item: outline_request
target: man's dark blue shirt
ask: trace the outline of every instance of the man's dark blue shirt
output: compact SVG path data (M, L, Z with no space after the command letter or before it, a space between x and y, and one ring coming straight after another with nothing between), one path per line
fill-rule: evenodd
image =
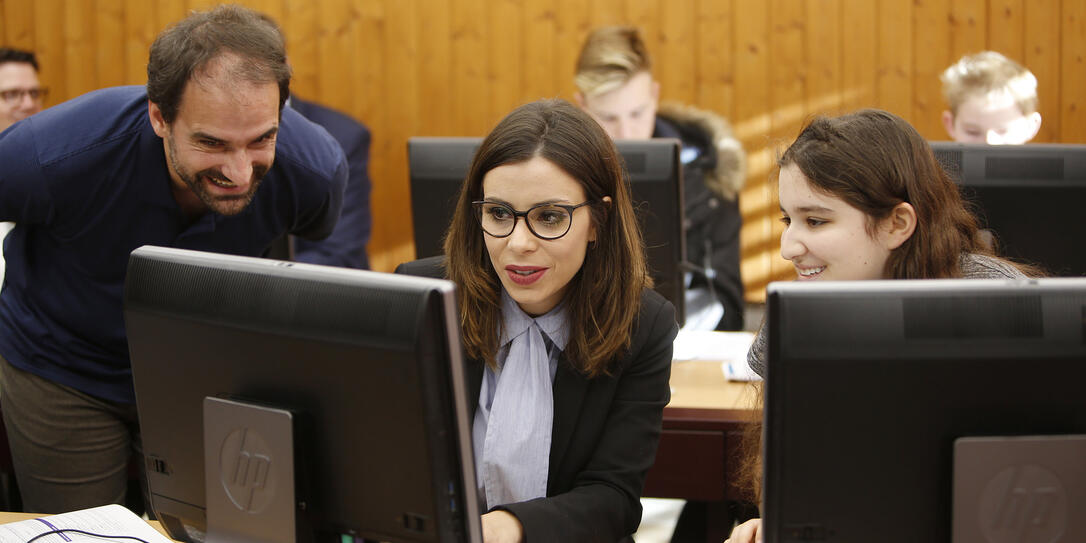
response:
M259 257L284 232L316 240L330 234L340 213L348 169L341 147L322 129L287 107L283 110L273 164L246 210L230 217L208 212L194 221L187 218L172 195L163 144L149 123L147 97L144 87L119 87L96 91L44 111L0 134L0 219L18 223L5 242L6 276L0 299L0 353L11 365L102 399L130 404L134 399L122 309L123 287L129 252L145 244Z

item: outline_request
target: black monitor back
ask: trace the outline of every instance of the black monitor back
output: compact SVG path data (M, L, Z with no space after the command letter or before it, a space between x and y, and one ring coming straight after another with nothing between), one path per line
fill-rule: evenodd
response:
M769 284L767 301L769 346L764 444L764 514L766 543L811 541L876 542L951 541L954 439L969 436L1048 435L1086 434L1086 279L1064 278L1035 280L915 280ZM1005 541L1034 541L1013 533ZM1068 521L1081 518L1081 512L1068 511ZM1086 496L1086 484L1069 490Z
M203 398L224 397L296 412L297 496L300 536L341 534L385 541L468 541L478 522L470 434L452 284L446 281L321 266L144 246L131 255L126 281L125 315L148 480L154 510L174 538L183 539L206 528Z
M987 145L949 142L930 142L936 157L959 184L966 199L975 203L982 227L991 231L995 236L1000 254L1041 266L1048 274L1056 276L1086 276L1086 222L1082 217L1082 208L1086 198L1086 145L1072 144Z
M685 312L683 271L682 264L686 259L681 168L679 160L680 142L674 139L654 139L650 140L619 140L615 142L629 175L633 203L645 242L648 264L658 291L675 306L681 325ZM467 176L475 151L482 142L482 138L413 137L408 140L408 154L416 259L443 254L442 244L463 181Z

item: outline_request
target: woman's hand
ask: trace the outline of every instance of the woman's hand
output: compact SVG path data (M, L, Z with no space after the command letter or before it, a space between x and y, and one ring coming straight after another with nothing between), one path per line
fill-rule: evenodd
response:
M762 537L760 532L761 524L761 519L751 519L735 527L732 532L729 538L725 543L761 543Z
M523 528L519 520L512 514L507 511L501 510L497 510L482 515L481 520L484 543L521 543L523 540Z

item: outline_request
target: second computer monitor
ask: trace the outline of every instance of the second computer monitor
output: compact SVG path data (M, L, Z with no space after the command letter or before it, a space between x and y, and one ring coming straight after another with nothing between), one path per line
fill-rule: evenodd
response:
M1086 145L1064 144L996 145L931 142L936 157L961 188L965 198L974 203L982 226L993 234L999 253L1014 259L1038 265L1050 276L1086 276L1086 253L1083 249L1085 228L1081 217L1082 205L1086 200Z
M679 141L674 139L653 139L649 140L618 140L616 144L629 176L633 203L645 242L647 261L655 283L655 289L674 305L681 324L684 313L684 286L682 265L686 257L683 227L684 216ZM423 258L443 254L442 243L450 222L462 182L466 177L475 152L482 142L481 138L415 137L408 140L408 155L416 258Z
M764 515L766 543L796 543L810 541L917 542L1086 541L1086 465L1086 408L1081 387L1086 380L1086 340L1083 317L1086 306L1086 278L1051 278L1035 280L916 280L771 283L768 288L767 305L769 346L764 445Z

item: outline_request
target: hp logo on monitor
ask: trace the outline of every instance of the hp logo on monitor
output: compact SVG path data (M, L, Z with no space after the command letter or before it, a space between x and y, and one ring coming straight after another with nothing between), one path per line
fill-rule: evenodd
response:
M221 483L228 497L239 510L254 514L262 511L273 499L276 486L276 475L270 448L260 434L248 428L240 428L234 430L223 440L219 457L219 471Z
M1057 541L1066 529L1067 517L1067 498L1065 490L1058 477L1051 471L1038 465L1026 464L1010 466L1002 470L989 480L980 497L979 523L988 542L995 543L1031 542L1045 543Z

